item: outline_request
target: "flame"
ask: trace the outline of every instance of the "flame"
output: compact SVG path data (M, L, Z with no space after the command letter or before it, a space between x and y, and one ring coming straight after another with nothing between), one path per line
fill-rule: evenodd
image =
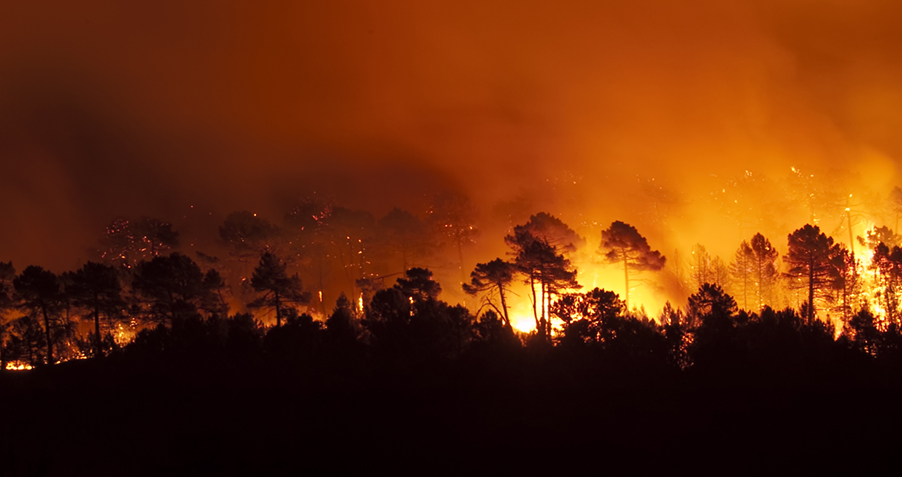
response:
M33 369L32 365L19 361L12 361L7 363L6 370L14 371L18 371L29 370Z

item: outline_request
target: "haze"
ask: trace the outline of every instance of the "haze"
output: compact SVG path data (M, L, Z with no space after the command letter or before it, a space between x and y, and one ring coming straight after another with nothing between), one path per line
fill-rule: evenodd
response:
M544 209L589 234L616 219L634 224L664 253L700 242L726 257L754 231L730 224L711 205L712 196L749 172L782 185L792 168L833 179L842 191L880 199L898 182L902 97L902 9L896 2L722 1L549 2L457 1L203 2L6 2L0 27L0 259L64 270L82 261L108 221L118 215L153 215L177 222L187 242L213 240L218 221L231 210L258 210L277 221L292 203L315 192L380 215L397 205L419 212L435 191L456 190L469 195L484 213L483 249L472 262L503 254L504 209L523 211L507 217L512 222ZM773 229L784 234L809 220L804 210L781 214ZM772 237L783 248L785 235ZM190 212L207 220L191 222Z

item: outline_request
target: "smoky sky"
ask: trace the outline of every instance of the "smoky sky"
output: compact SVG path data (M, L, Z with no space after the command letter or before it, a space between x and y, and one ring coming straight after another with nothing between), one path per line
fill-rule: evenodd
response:
M237 209L259 210L276 216L291 202L317 191L352 207L367 207L379 215L395 204L414 208L430 194L443 189L465 192L486 212L519 200L578 221L646 220L634 214L647 189L666 191L685 235L709 233L716 220L694 205L722 180L748 170L777 176L793 167L842 170L883 194L897 181L902 102L902 9L896 2L812 1L484 1L175 2L86 1L7 2L0 25L0 259L66 269L79 260L105 224L116 215L155 215L172 220L193 205L218 217Z

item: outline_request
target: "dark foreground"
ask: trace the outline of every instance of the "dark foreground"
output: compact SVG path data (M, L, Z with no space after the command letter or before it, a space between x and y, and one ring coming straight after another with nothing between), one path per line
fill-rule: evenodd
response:
M0 379L3 416L0 420L0 475L18 476L69 475L273 475L369 473L464 474L656 473L725 475L748 474L886 474L900 468L899 437L902 432L902 390L889 379L833 380L827 377L778 380L728 378L632 369L614 372L546 366L488 368L460 362L441 369L329 373L256 366L138 364L110 358L104 362L80 361L29 372L5 373Z

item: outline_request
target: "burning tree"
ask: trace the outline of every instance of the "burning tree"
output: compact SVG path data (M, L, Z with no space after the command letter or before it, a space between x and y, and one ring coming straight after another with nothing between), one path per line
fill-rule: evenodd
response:
M140 261L150 259L175 249L179 246L179 233L172 229L172 224L162 220L143 216L135 220L121 217L113 220L106 228L101 243L100 258L109 263L117 263L123 268L132 268Z
M550 244L543 238L536 237L524 227L515 227L515 234L505 237L505 241L513 249L514 263L518 271L526 277L525 281L530 287L536 328L540 337L551 339L551 325L548 311L554 296L564 290L581 288L576 279L577 270L572 267L569 259L559 252L557 247ZM539 285L539 293L536 297L536 285Z
M893 215L894 219L894 228L899 231L899 222L902 217L902 188L895 186L890 193L889 200L889 207Z
M898 311L900 304L899 289L902 284L902 250L897 245L891 248L884 243L880 243L876 247L872 262L872 266L878 273L878 283L882 291L883 305L886 315L887 321L891 323L898 323Z
M772 292L779 278L778 266L776 262L779 256L778 252L762 234L758 233L752 237L751 242L743 241L736 253L730 267L730 271L734 278L733 287L741 291L744 309L748 309L748 295L753 295L755 302L755 308L759 310L772 301Z
M902 244L902 236L895 234L893 230L885 226L879 227L875 226L870 230L866 231L865 237L858 236L857 239L860 244L866 247L873 252L881 242L889 247L893 247Z
M837 252L833 257L833 268L834 272L833 283L833 292L840 295L838 300L834 298L834 302L839 301L839 309L843 315L843 323L846 325L854 312L853 307L856 298L860 292L862 282L861 277L857 272L858 264L853 254L839 243Z
M815 315L815 298L819 296L826 296L833 285L833 281L836 274L834 269L833 260L839 250L831 238L820 232L819 227L806 224L805 226L788 235L788 253L783 257L789 268L787 276L790 280L790 287L797 289L808 288L808 296L806 312L809 325L813 322Z
M620 221L614 221L608 229L602 231L602 238L600 251L607 263L612 264L623 263L625 282L625 290L624 299L625 305L629 310L630 272L639 273L646 271L658 271L664 268L666 258L658 251L651 249L646 240L633 226Z
M721 259L717 256L713 257L708 253L705 247L700 244L696 244L692 249L689 261L690 279L694 288L697 289L707 283L717 284L722 287L727 286L728 276L728 269Z
M271 252L265 252L262 256L258 265L254 271L251 284L255 291L263 294L247 306L253 308L270 308L276 311L277 328L281 326L283 310L286 304L304 304L310 302L310 294L303 291L301 281L297 274L289 277L286 272L286 265L282 262Z

